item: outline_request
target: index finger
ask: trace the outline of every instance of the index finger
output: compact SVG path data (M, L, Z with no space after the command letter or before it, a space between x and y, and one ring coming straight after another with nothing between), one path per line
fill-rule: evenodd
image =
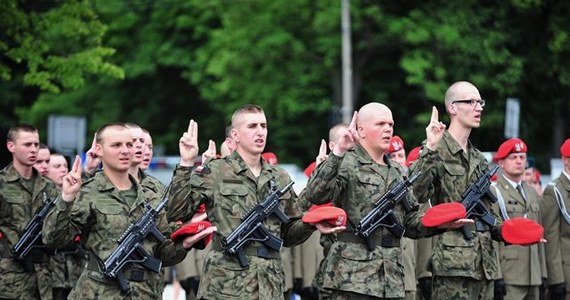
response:
M439 122L438 111L436 107L434 106L432 106L431 122L435 122L437 123Z
M212 155L216 155L216 145L214 141L213 140L209 140L209 146L207 151Z
M193 131L193 129L195 125L195 122L192 118L189 122L188 128L187 131L188 133L192 133Z
M97 134L96 133L93 135L93 139L91 149L94 149L96 145L96 138Z
M356 125L358 117L358 113L356 110L353 114L353 116L349 125L348 128L352 128L356 129Z
M320 147L319 151L319 155L325 155L327 151L327 145L324 139L323 140L322 138Z
M81 167L82 161L79 155L76 155L72 168L72 172L75 173L80 173L81 171Z

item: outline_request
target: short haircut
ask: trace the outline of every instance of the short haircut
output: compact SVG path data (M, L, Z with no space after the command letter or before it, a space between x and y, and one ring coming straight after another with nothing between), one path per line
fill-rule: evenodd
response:
M236 126L236 120L237 116L242 114L249 113L264 113L263 109L259 106L254 104L247 104L243 106L234 111L231 118L231 127L230 129Z
M124 122L124 126L125 126L129 129L139 129L143 130L141 129L143 128L138 125L134 123L130 122L126 122L125 124Z
M231 131L232 127L231 124L229 125L227 125L225 129L225 138L231 138Z
M21 123L10 128L7 134L7 142L13 142L18 138L18 134L21 132L29 132L33 133L38 131L35 127L29 124Z
M329 141L336 143L339 138L340 138L340 134L341 130L346 128L349 126L345 123L341 123L332 127L329 131Z
M39 144L39 149L42 150L40 149L45 149L50 150L49 148L46 144L42 143ZM51 151L50 152L51 154Z
M97 143L101 143L102 141L102 135L104 132L105 131L110 128L122 128L126 130L128 130L128 128L124 123L118 122L112 122L104 125L99 128L96 133L96 141Z

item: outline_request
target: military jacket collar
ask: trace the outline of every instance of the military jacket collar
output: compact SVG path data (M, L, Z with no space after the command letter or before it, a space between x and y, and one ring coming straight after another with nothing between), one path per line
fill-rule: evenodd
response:
M521 205L526 208L527 207L527 203L522 197L520 194L504 176L505 175L501 175L497 180L497 185L501 186L503 191L505 191L505 194L502 194L506 201L508 199L513 199ZM525 185L524 181L523 183L523 187L527 192L529 187Z
M357 144L353 151L356 158L360 164L369 168L379 175L383 178L388 174L390 174L390 170L398 169L399 165L393 161L389 159L387 155L383 155L383 160L388 168L388 173L387 173L381 169L381 165L375 162L365 149L359 144Z
M242 157L241 157L237 151L233 151L226 159L233 169L236 174L241 174L239 173L247 172L249 169ZM261 163L261 173L259 174L263 174L264 172L268 172L273 173L274 170L273 170L272 166L267 163L264 159L260 157ZM253 175L250 170L248 177Z
M448 131L445 131L442 141L445 145L447 149L452 155L458 159L462 160L463 165L468 165L468 175L466 178L470 182L474 174L477 176L480 175L475 172L483 160L478 157L480 157L479 152L472 144L468 139L467 152L464 151L458 143ZM482 170L479 173L487 171L488 170Z
M33 192L32 199L35 199L38 194L47 186L50 181L48 178L44 177L34 168L32 168L32 176L30 180L34 180L33 187ZM5 174L6 182L15 182L23 179L18 172L14 167L12 162L1 171Z
M98 172L94 175L93 180L97 182L97 187L98 191L102 193L109 194L115 199L120 202L125 204L130 207L131 212L137 207L143 203L146 202L142 188L132 175L129 174L129 179L132 183L137 193L137 197L133 205L131 206L121 197L120 192L107 177L103 172Z

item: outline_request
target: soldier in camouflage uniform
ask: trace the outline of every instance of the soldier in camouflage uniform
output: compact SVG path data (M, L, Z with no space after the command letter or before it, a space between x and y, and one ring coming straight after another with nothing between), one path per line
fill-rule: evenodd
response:
M170 204L167 208L169 220L185 219L193 215L201 204L205 203L208 217L211 223L218 227L219 233L214 236L212 251L207 254L198 294L198 299L282 299L285 291L285 280L279 252L268 249L259 242L249 241L244 246L244 251L249 262L249 267L242 267L234 256L223 255L223 238L228 236L241 222L241 218L253 207L264 199L269 193L270 182L274 182L279 189L291 182L289 175L280 167L267 164L261 157L267 138L267 123L262 107L247 104L234 112L231 123L231 137L237 146L236 150L224 159L213 159L191 171L198 152L197 141L197 124L191 119L188 130L180 139L180 148L181 160L174 173L170 195ZM264 223L267 228L274 236L282 238L285 246L291 246L304 242L315 229L314 226L302 223L300 210L295 192L291 190L281 197L280 208L292 219L284 225L274 215L267 218ZM323 233L333 233L343 228L328 228L319 223L315 225Z
M67 248L60 251L59 250L54 253L50 261L51 279L54 300L66 299L71 290L75 285L86 263L86 259L84 249L78 244L72 244ZM53 181L60 192L63 182L63 178L69 171L66 159L62 154L56 153L50 153L50 149L45 148L49 155L49 167L47 177ZM33 166L37 168L37 164Z
M461 201L461 196L468 186L489 169L489 165L480 151L469 142L469 135L472 129L479 127L484 103L476 87L469 82L457 82L450 86L445 95L445 104L451 120L449 130L445 130L445 125L439 121L437 110L433 108L431 121L426 129L427 140L421 152L420 158L413 166L412 171L421 171L422 175L414 184L413 191L417 198L426 201L430 199L433 206L441 203ZM484 202L498 222L490 231L480 232L474 231L474 226L468 226L475 238L466 241L461 230L448 231L434 241L434 251L431 262L433 277L432 299L493 299L494 280L499 279L499 264L497 258L497 246L491 239L501 240L499 229L502 224L499 217L492 209L490 200L484 197Z
M97 173L85 183L81 183L81 160L77 156L72 169L64 179L62 193L55 206L46 219L42 231L44 243L52 246L61 245L79 234L90 255L89 261L68 299L157 299L162 296L163 282L160 275L136 264L127 264L122 271L129 283L131 291L127 296L122 293L116 280L106 278L103 274L103 263L116 248L118 239L132 223L136 222L145 211L145 203L155 208L161 200L156 193L144 190L128 172L132 159L132 137L128 129L122 123L110 123L99 129L96 135L96 144L94 150L103 163L103 171ZM167 238L163 243L150 237L142 242L141 246L151 255L162 260L164 267L181 261L193 244L204 236L210 230L203 234L199 233L180 242L174 243ZM166 221L165 213L158 214L157 227L166 237L170 236L171 229Z
M403 179L404 173L400 166L388 159L386 155L393 131L393 122L391 110L383 104L369 103L361 108L354 116L352 121L329 156L314 172L304 192L304 197L316 204L322 204L332 200L334 205L345 210L348 218L348 231L340 233L325 259L324 266L323 288L330 293L322 294L323 299L377 299L400 298L405 297L404 284L404 269L402 265L402 251L400 247L400 236L395 236L382 226L372 234L376 245L369 251L363 238L354 234L355 225L372 209L375 202L399 181ZM399 204L392 208L398 222L406 228L406 236L414 238L436 234L442 230L425 228L420 223L421 215L415 210L406 212L403 205ZM441 226L457 227L466 220L461 220ZM409 193L406 200L414 207L416 202Z
M39 142L39 135L37 129L28 124L21 124L11 128L7 135L7 148L12 154L13 162L0 172L0 276L2 284L0 284L0 299L52 299L52 290L48 263L51 256L40 250L33 251L29 258L33 262L31 270L25 269L22 264L11 259L13 247L18 241L26 224L32 219L33 214L39 210L44 204L44 199L53 199L58 193L53 183L48 179L41 176L33 166L37 157Z

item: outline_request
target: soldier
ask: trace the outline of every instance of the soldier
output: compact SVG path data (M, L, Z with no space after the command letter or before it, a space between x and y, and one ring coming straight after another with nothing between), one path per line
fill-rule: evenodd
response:
M59 190L61 189L63 182L63 177L67 174L69 170L67 161L64 155L60 153L50 153L49 169L47 177L52 180L58 189Z
M562 174L547 186L544 192L540 210L547 213L542 214L542 219L545 232L545 238L549 241L545 245L549 289L551 300L570 299L570 265L566 262L570 261L570 216L567 209L570 205L570 139L567 139L563 144L560 149L563 166Z
M50 150L49 149L45 144L41 143L40 143L36 161L34 164L34 168L43 176L47 176L49 171L50 154Z
M53 183L48 179L40 175L37 170L33 167L38 157L39 137L37 129L27 124L19 124L9 129L7 136L7 147L12 156L12 163L0 171L0 272L3 284L0 285L0 299L52 299L52 292L51 281L48 264L51 256L40 249L34 250L28 257L32 263L31 269L25 268L23 264L12 259L12 250L23 233L23 229L32 218L33 214L43 206L45 201L57 197L58 193Z
M143 189L129 173L132 162L133 153L132 149L133 139L129 130L123 123L109 123L100 128L96 134L96 142L94 150L98 158L102 160L103 168L102 172L98 172L89 180L83 184L81 178L81 159L76 157L72 169L64 179L61 196L45 220L42 232L43 241L48 245L63 247L78 234L89 252L90 258L76 285L69 295L69 299L157 299L162 296L163 282L160 275L137 264L126 264L122 271L129 283L131 290L129 295L122 294L116 279L106 278L103 272L103 263L117 246L117 241L130 225L138 220L144 212L147 205L155 208L161 200L157 194ZM188 237L180 242L174 243L167 238L162 243L151 237L142 241L140 245L152 256L162 260L164 267L181 261L194 243L216 229L211 227L193 236ZM163 212L157 216L157 227L166 236L170 236L170 229Z
M331 201L335 206L345 210L348 218L349 230L339 233L324 262L323 287L328 293L322 295L324 299L377 299L400 298L405 296L404 285L404 272L401 260L400 236L393 234L385 227L381 227L373 233L372 237L375 242L373 249L369 250L363 238L353 233L356 225L373 206L374 202L403 178L403 171L399 165L386 158L386 153L389 147L393 131L393 122L391 110L381 103L368 103L355 114L348 128L343 131L340 138L327 158L314 172L304 192L304 196L316 205ZM415 238L439 233L441 229L429 229L420 225L421 215L415 210L405 211L403 204L397 204L392 210L398 223L405 227L406 236ZM440 226L444 228L455 228L466 222L471 223L471 220L460 219ZM416 202L409 193L408 198L403 200L409 202L413 208Z
M430 200L433 206L441 203L461 201L461 196L468 186L489 169L489 165L481 152L468 141L471 130L479 127L485 102L474 85L468 82L460 81L451 85L445 93L445 106L451 120L449 129L445 131L446 125L439 121L437 109L433 107L431 121L426 129L427 139L421 151L420 159L413 165L412 171L421 171L422 175L414 184L413 191L417 198L424 201ZM501 240L499 226L494 226L491 232L473 232L474 237L471 241L465 239L461 230L450 230L436 238L431 263L433 275L433 284L432 299L493 299L494 280L499 279L499 264L497 258L497 248L490 237L492 232L496 240ZM486 206L491 209L489 200L484 198ZM499 221L498 215L491 210L492 215Z
M208 253L205 263L198 294L198 299L282 299L285 291L285 281L279 252L266 248L262 243L251 241L246 243L243 248L250 266L245 267L239 264L235 256L223 254L223 241L240 223L247 211L263 200L268 193L272 182L281 189L292 181L286 172L277 166L268 165L261 157L267 138L267 122L262 108L256 105L246 105L233 112L231 124L231 136L236 145L236 150L225 159L211 159L191 172L198 152L197 141L197 124L191 119L187 132L180 139L180 148L181 160L175 171L170 196L171 201L167 211L170 221L191 217L201 204L205 202L208 219L219 228L219 233L213 237L213 250ZM315 230L314 226L302 223L300 210L295 193L291 190L281 197L280 207L290 218L289 223L283 224L274 216L267 218L264 223L270 233L283 239L283 246L292 246L302 242ZM344 229L317 223L316 227L322 232L331 233Z
M492 184L491 190L497 198L500 211L504 221L513 218L526 218L534 220L540 223L539 202L539 197L531 186L522 181L525 168L527 147L522 140L514 138L508 140L501 144L494 158L503 172L496 182ZM546 278L546 267L544 257L544 244L537 244L528 246L514 245L507 245L500 243L500 261L506 292L504 299L531 299L540 300L539 287L542 283L542 278Z
M404 268L405 300L415 300L416 298L417 283L415 274L416 270L416 251L417 245L416 241L405 237L401 238L401 245L403 257L402 258ZM397 163L407 172L409 167L406 164L406 153L403 140L398 136L393 136L390 142L390 146L388 152L390 159Z

